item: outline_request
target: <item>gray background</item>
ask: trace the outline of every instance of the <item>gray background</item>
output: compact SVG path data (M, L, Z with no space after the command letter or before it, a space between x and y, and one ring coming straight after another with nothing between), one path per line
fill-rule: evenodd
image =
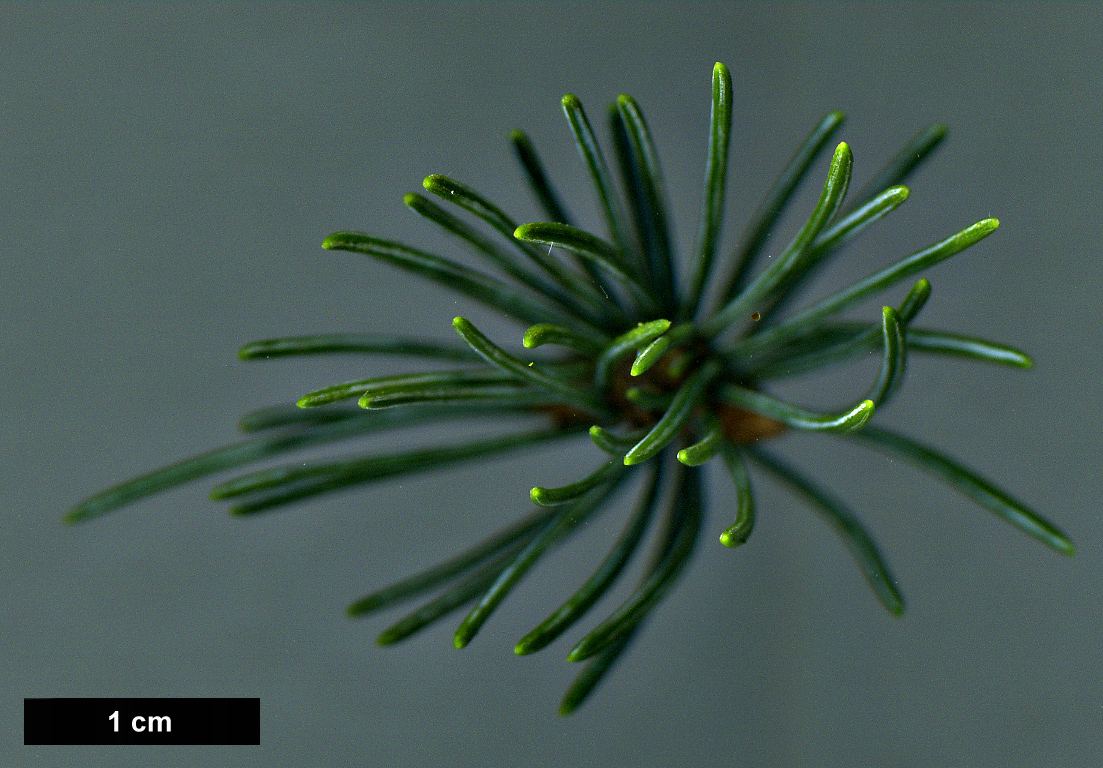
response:
M11 765L472 765L1085 766L1103 750L1099 667L1098 399L1101 151L1103 147L1103 5L921 4L636 4L40 5L0 5L0 80L4 351L2 586L3 707L0 762ZM578 93L594 115L620 91L634 94L647 112L663 160L683 251L694 233L707 128L710 66L719 59L734 70L737 95L728 243L801 137L828 108L846 111L857 184L923 124L946 121L951 139L911 184L912 199L847 253L816 288L827 291L990 214L1003 222L991 239L929 273L935 290L924 322L1011 341L1034 353L1037 369L1023 372L916 356L904 391L881 418L961 456L1067 528L1080 548L1072 560L1053 554L919 473L826 437L787 437L777 446L847 498L876 532L911 603L902 620L885 616L835 537L794 498L759 482L760 523L749 546L732 553L714 542L731 515L726 483L711 484L716 510L694 564L620 667L576 718L558 719L553 710L575 671L563 660L578 630L537 656L515 658L510 647L599 560L621 516L614 515L538 569L466 651L451 649L452 620L392 650L376 648L373 637L398 612L351 623L341 611L358 594L448 554L522 510L528 486L571 481L596 458L584 442L395 482L254 520L230 519L195 485L81 527L62 528L59 516L82 496L159 464L233 439L237 415L341 379L417 368L402 360L238 363L235 348L255 338L334 330L400 331L449 338L451 317L465 314L502 339L521 331L449 293L348 254L321 252L320 240L333 229L360 228L426 246L447 247L399 202L427 173L444 172L490 192L520 221L537 217L510 158L507 130L528 129L576 212L592 223L593 204L557 103L563 92ZM57 748L20 746L22 696L261 696L264 711L261 747ZM872 363L778 390L812 405L833 406L866 389ZM614 608L623 590L600 604L596 616ZM874 317L880 297L853 314Z

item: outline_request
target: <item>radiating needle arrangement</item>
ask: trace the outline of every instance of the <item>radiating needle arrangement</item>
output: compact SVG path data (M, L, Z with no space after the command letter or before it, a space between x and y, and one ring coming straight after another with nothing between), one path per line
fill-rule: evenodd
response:
M463 648L531 569L594 516L616 508L615 497L639 486L622 532L594 570L515 645L517 655L539 651L573 628L616 582L646 540L651 550L637 586L626 588L619 606L573 641L567 659L587 662L560 705L564 714L577 709L637 635L646 618L682 574L706 527L705 464L716 458L715 478L734 486L735 509L712 509L723 518L712 532L729 548L746 543L757 516L749 469L789 488L824 519L853 557L878 600L893 614L904 612L904 598L871 534L844 502L765 447L788 430L811 431L869 446L929 473L1017 528L1064 554L1073 553L1071 541L1053 524L937 448L876 425L876 415L899 390L910 353L943 355L1026 368L1032 363L1021 351L992 341L916 325L932 287L922 273L989 236L999 223L987 217L873 271L867 277L803 307L796 303L802 289L849 241L908 199L903 181L945 137L937 124L920 132L858 192L847 196L853 161L848 144L835 146L817 202L789 243L764 249L779 216L843 122L842 114L831 111L804 139L730 251L720 249L734 97L730 72L720 63L712 72L712 106L700 219L692 252L678 258L657 151L640 108L631 97L620 95L604 115L611 151L603 151L579 98L567 94L561 104L596 197L600 235L579 226L568 212L526 134L514 131L510 142L545 221L519 223L477 191L447 176L431 175L403 203L451 237L464 257L446 257L362 232L340 231L324 239L323 248L377 259L519 321L519 347L491 338L464 317L455 317L451 341L365 333L338 333L255 342L239 352L247 360L316 355L387 355L433 361L432 370L348 381L297 394L298 403L250 412L239 425L249 439L172 465L104 491L73 508L66 520L81 522L186 481L332 442L442 422L515 419L518 427L497 436L455 440L449 444L267 467L220 482L210 495L231 502L234 515L258 514L388 478L510 453L551 442L593 441L593 471L561 486L533 486L510 525L455 558L356 600L348 612L357 617L421 597L424 602L380 634L378 643L391 645L463 608L453 644ZM769 391L776 380L877 354L880 370L844 404L825 408L787 402ZM865 298L887 290L898 291L875 316L839 317ZM544 462L530 471L538 484L563 480Z

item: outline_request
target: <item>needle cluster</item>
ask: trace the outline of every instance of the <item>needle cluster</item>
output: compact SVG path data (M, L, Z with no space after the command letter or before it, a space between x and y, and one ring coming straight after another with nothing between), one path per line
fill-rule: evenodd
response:
M446 176L430 175L403 203L452 237L491 271L362 232L341 231L326 237L322 247L378 259L494 309L526 326L520 348L493 341L465 317L455 317L453 342L371 334L343 333L255 342L240 350L243 360L325 354L392 355L436 361L436 370L341 382L303 395L296 404L252 412L240 424L250 439L183 461L105 491L76 506L67 519L82 521L185 481L324 443L419 425L513 415L526 427L493 437L425 448L260 469L216 484L211 497L232 502L232 514L252 515L392 477L588 435L597 449L592 472L565 486L531 488L532 510L465 553L353 602L348 612L357 617L430 593L429 600L382 632L379 644L393 644L461 608L468 610L453 636L456 648L465 647L511 591L544 556L639 479L638 500L620 535L591 576L515 645L518 655L539 651L567 631L612 587L646 537L654 540L644 575L616 610L577 639L566 657L572 662L589 661L562 701L561 712L574 711L627 648L648 616L682 573L699 541L705 514L703 465L716 457L735 490L736 505L718 538L728 548L746 543L757 516L748 465L794 489L842 540L878 599L893 615L904 611L904 599L871 534L844 503L762 445L786 430L822 432L865 444L928 472L1006 521L1062 553L1072 554L1072 543L1052 524L942 451L869 422L899 390L910 353L946 355L1027 368L1028 356L1004 344L915 324L932 293L924 272L994 233L999 222L988 217L944 237L811 304L791 309L801 289L845 244L908 199L904 180L944 138L943 126L925 128L861 190L848 196L853 159L847 143L836 144L818 200L793 238L761 267L764 243L783 209L844 120L840 112L827 113L800 145L730 253L718 259L732 120L732 80L727 68L717 63L712 74L712 107L700 222L686 269L675 255L658 153L638 104L620 95L605 115L613 149L608 161L578 98L567 94L561 105L596 194L603 234L580 228L568 214L527 136L516 130L510 142L546 220L520 224L476 190ZM768 391L775 380L874 353L881 358L876 378L843 407L823 410L785 401ZM840 314L862 300L909 281L877 317L842 320ZM560 350L539 360L529 351L546 345Z

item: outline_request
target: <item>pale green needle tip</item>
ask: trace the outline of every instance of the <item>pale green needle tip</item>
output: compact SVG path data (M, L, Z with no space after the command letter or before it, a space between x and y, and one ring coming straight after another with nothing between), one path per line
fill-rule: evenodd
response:
M734 532L730 529L724 531L719 538L721 544L729 548L736 548L747 542L747 536L742 532Z
M844 431L850 431L857 430L864 426L870 419L875 409L875 403L868 399L863 401L848 414L845 420L845 424Z

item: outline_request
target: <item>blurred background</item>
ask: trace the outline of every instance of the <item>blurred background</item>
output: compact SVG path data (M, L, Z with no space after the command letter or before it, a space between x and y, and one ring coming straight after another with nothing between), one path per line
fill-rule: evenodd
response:
M1103 751L1098 490L1099 308L1103 126L1103 6L999 3L386 3L370 4L0 4L0 111L6 428L0 431L7 524L0 527L4 706L0 763L31 766L188 764L250 766L403 765L1086 766ZM715 542L731 518L732 496L722 475L711 476L712 514L695 561L601 690L570 720L554 712L577 669L564 661L579 628L537 656L515 657L511 646L593 570L619 527L623 506L538 567L465 651L450 647L457 616L393 649L373 640L401 611L351 622L342 611L356 596L453 553L525 510L528 487L567 483L596 459L588 440L388 483L256 519L230 519L199 483L71 529L60 518L78 499L163 463L235 440L239 415L339 380L417 369L417 360L333 359L240 363L236 348L257 338L330 331L384 331L451 339L450 319L463 313L498 339L519 342L521 330L464 299L369 260L319 249L328 232L352 228L455 252L400 204L428 173L446 173L488 193L520 222L539 218L510 154L508 131L528 130L576 217L596 226L593 198L558 104L563 93L577 93L594 116L622 91L639 99L660 152L683 254L696 232L709 114L711 65L719 59L733 70L737 92L726 249L798 143L826 110L845 111L857 186L921 127L948 123L949 140L910 182L910 201L856 242L811 290L824 294L989 215L1003 222L996 235L928 273L934 289L923 323L1013 343L1034 355L1030 372L913 355L906 387L879 419L955 454L1060 524L1079 546L1071 560L1051 552L919 472L826 436L785 436L775 446L848 501L876 534L910 603L904 618L886 616L836 537L795 497L758 481L759 524L748 546L733 552ZM21 697L261 697L261 747L21 747ZM866 389L876 367L872 361L777 390L808 405L834 407ZM769 245L782 247L814 200L827 157ZM632 573L582 626L591 626L624 598ZM899 299L900 288L852 311L860 319Z

